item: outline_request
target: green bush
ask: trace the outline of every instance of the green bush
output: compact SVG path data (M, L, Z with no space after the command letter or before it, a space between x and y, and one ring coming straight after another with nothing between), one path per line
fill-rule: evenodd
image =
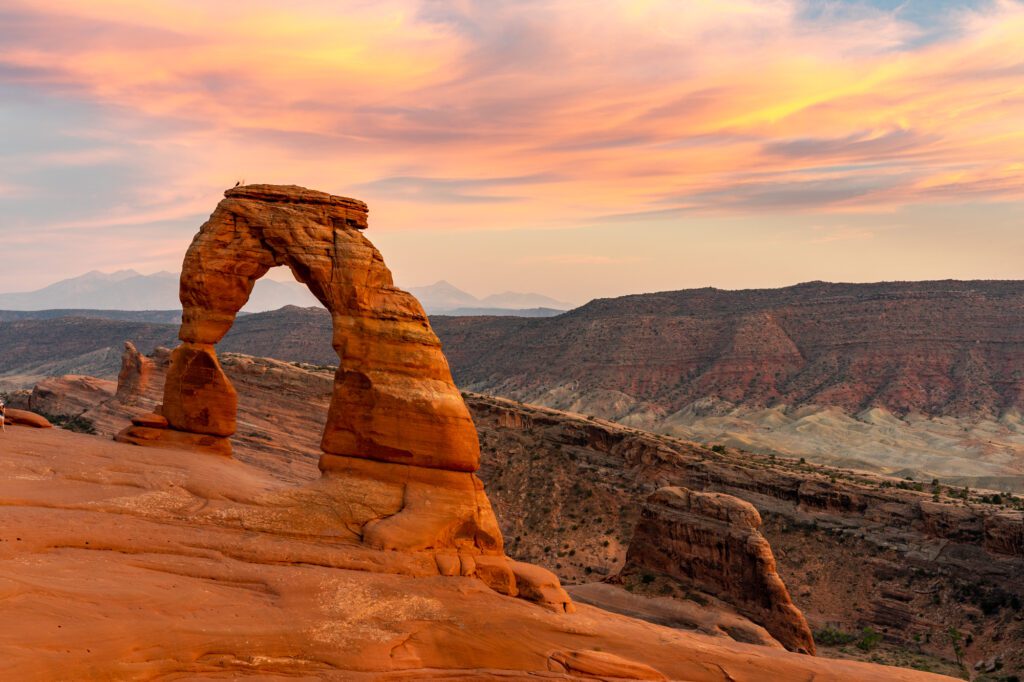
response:
M54 425L67 430L79 433L89 434L93 435L97 433L93 421L80 415L73 415L62 414L54 415L39 413Z
M857 643L856 646L863 651L867 652L873 650L881 641L884 635L867 626L861 633L862 637Z
M856 634L846 633L826 625L823 629L818 630L813 633L815 642L824 646L841 646L851 643L857 639Z

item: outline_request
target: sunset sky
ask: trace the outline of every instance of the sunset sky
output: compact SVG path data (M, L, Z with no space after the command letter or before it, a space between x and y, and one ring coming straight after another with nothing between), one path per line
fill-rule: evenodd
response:
M371 206L369 237L381 248L400 285L416 286L444 279L479 296L505 290L536 291L577 303L599 296L703 286L734 288L779 286L810 280L852 281L953 278L1024 279L1024 2L920 0L862 2L773 0L359 0L222 0L0 0L0 292L27 290L94 269L178 270L188 241L227 188L239 181L297 184L363 199Z

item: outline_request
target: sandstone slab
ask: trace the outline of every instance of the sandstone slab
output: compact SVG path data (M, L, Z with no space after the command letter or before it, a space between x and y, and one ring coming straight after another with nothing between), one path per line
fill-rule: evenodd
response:
M9 408L5 410L5 420L7 424L37 428L52 428L52 424L43 416L27 410Z

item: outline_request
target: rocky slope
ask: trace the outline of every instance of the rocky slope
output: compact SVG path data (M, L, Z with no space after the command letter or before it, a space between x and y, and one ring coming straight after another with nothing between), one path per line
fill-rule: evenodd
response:
M742 641L771 645L773 638L713 595L698 595L688 586L642 571L616 579L624 564L645 497L665 484L727 493L753 503L764 520L761 531L773 546L779 572L812 626L858 636L866 626L884 634L884 642L867 653L849 645L824 645L824 655L848 655L953 672L950 626L971 637L966 653L970 662L1004 655L1004 671L1024 665L1015 655L1024 639L1019 575L1024 574L1024 525L1019 500L990 505L973 493L967 505L957 496L963 491L942 486L936 503L929 485L920 492L909 482L726 449L718 452L670 437L512 401L470 394L466 398L481 438L481 472L512 557L546 566L563 578L575 600L655 622ZM239 430L233 439L235 457L291 484L317 478L318 439L331 389L331 371L227 353L221 362L239 393ZM154 378L142 398L129 407L115 400L112 382L100 393L93 378L73 377L44 381L23 405L52 414L83 412L101 434L113 435L133 416L159 403L166 355L157 354Z
M930 481L1024 492L1024 283L943 281L852 285L812 283L776 290L722 291L711 289L659 293L595 301L551 320L437 318L434 323L449 355L457 382L466 389L614 420L624 424L710 444L725 444L757 452L805 457L819 462Z
M440 575L431 553L382 552L353 541L343 522L354 490L376 496L382 492L357 477L289 485L251 464L198 452L135 447L58 429L10 428L0 449L0 499L6 519L0 532L0 599L5 617L0 625L0 677L22 680L180 677L367 680L422 679L670 679L704 681L779 679L919 681L949 679L912 671L811 657L666 628L580 604L574 613L562 613L496 592L474 577Z
M752 503L764 520L761 531L773 547L779 573L813 628L826 634L825 655L852 655L914 666L953 670L952 630L962 634L968 662L1004 656L1005 674L1024 672L1024 611L1020 610L1024 594L1024 501L1018 498L983 496L972 492L965 503L962 489L927 485L726 448L712 449L604 421L490 397L469 397L484 452L482 473L513 556L549 567L570 583L615 578L624 565L645 497L664 485L727 493ZM703 602L703 598L651 572L652 582L626 581L633 593ZM569 587L576 597L611 608L622 596ZM853 645L863 641L864 627L881 634L884 641L865 652Z

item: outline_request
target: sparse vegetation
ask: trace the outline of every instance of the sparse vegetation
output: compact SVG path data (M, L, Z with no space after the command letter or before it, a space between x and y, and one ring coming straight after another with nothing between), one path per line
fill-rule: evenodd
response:
M94 422L87 418L80 415L55 414L50 414L39 412L40 415L44 417L54 425L69 431L93 435L97 433Z
M862 632L860 640L857 642L856 646L861 650L867 652L872 650L883 640L883 635L870 627L865 627Z
M835 627L827 626L819 630L814 631L813 635L816 643L822 646L843 646L853 642L858 638L855 634L843 632Z

